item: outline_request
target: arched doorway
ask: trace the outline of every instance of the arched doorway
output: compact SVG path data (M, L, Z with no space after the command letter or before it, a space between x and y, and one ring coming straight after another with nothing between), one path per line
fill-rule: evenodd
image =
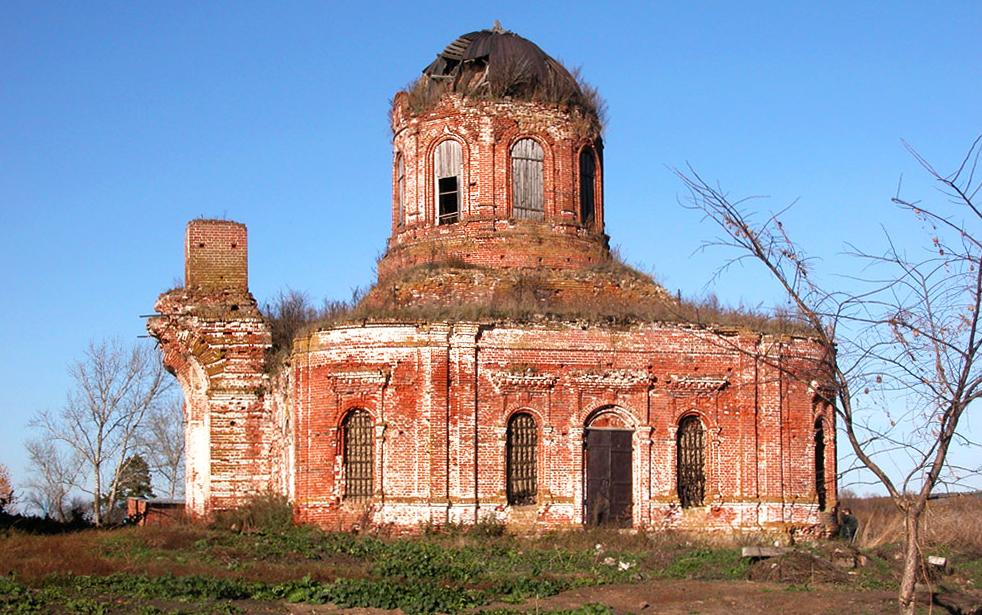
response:
M584 436L584 455L586 484L585 495L585 522L587 526L606 527L631 527L633 517L633 458L632 453L633 429L620 413L612 409L597 412L587 423Z

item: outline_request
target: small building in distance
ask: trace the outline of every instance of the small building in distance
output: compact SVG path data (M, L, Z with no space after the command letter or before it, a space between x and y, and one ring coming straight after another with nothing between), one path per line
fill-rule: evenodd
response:
M164 362L180 381L186 398L187 508L193 515L207 515L268 493L287 495L298 521L335 529L371 526L404 528L495 520L516 528L614 527L801 531L819 534L832 523L836 494L834 414L824 393L829 357L796 324L716 311L709 322L658 284L611 257L606 232L601 104L595 92L532 42L498 27L463 35L441 51L413 86L395 95L391 116L393 154L391 232L375 285L353 309L274 346L271 325L248 290L246 226L223 220L191 220L185 237L186 285L161 295L147 328L163 347Z
M127 522L141 526L167 526L184 521L187 517L187 507L184 500L136 497L128 497L126 501L127 509Z

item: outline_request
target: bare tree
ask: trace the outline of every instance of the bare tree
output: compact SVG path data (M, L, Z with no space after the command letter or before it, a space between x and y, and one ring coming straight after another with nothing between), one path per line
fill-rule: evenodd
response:
M68 521L70 507L68 503L68 497L81 472L81 463L75 458L64 453L50 440L37 439L27 441L26 447L31 467L30 477L25 484L25 503L39 511L43 515L61 522Z
M82 464L81 480L76 481L75 486L92 497L93 522L98 526L103 522L103 506L111 511L116 502L120 475L125 460L133 451L137 443L137 433L146 414L159 403L172 381L166 374L152 347L142 344L125 349L117 339L90 344L83 358L72 365L70 371L74 385L63 408L59 412L43 411L35 416L31 425L39 430L42 439L65 449Z
M861 265L858 274L834 290L814 280L806 252L788 235L778 213L761 218L751 209L752 200L732 200L717 186L710 185L691 169L676 172L690 192L690 206L703 212L723 233L709 244L736 248L739 254L723 268L745 259L761 263L787 294L800 319L813 330L814 339L826 350L821 370L831 378L827 401L834 404L844 433L858 461L878 479L905 517L904 564L898 599L902 613L914 613L915 585L923 562L920 535L928 499L938 485L980 468L956 468L947 462L952 444L973 444L957 432L969 405L982 394L982 334L979 330L979 315L982 305L982 213L976 204L979 188L975 175L982 149L980 136L955 172L944 176L908 145L908 149L937 185L945 197L943 205L928 206L896 196L892 202L913 215L929 232L922 246L905 247L890 241L883 254L860 248L850 249Z
M145 416L143 428L140 433L140 448L152 471L164 481L164 487L169 498L173 499L183 490L184 456L185 449L183 400L178 399L153 407Z

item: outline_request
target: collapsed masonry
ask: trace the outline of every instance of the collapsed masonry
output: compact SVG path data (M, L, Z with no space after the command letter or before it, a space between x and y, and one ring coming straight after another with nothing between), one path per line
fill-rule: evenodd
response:
M528 40L498 29L463 35L444 50L409 91L397 94L393 104L392 232L376 284L356 309L358 320L316 328L297 336L282 365L269 369L270 330L247 286L247 229L234 221L194 220L186 227L186 286L161 295L148 328L164 349L164 363L176 374L186 395L188 512L203 516L269 492L288 496L298 521L338 528L479 522L488 518L524 528L593 525L647 528L821 530L831 523L836 491L834 414L821 393L826 358L808 337L644 319L649 307L671 305L673 299L648 277L613 264L604 232L602 126L592 97L563 67Z

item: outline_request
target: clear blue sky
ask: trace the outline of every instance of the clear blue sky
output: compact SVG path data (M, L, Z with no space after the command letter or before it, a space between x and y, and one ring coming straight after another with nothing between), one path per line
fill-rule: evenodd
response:
M903 240L917 232L888 204L902 172L911 196L934 197L899 141L904 137L943 170L952 167L982 128L982 3L974 1L877 3L699 2L616 4L556 2L230 3L71 3L6 1L0 21L0 257L2 264L0 459L20 482L25 472L22 443L30 415L40 408L61 406L69 382L65 369L91 339L112 336L135 339L158 294L181 279L183 225L194 216L227 217L249 225L251 286L260 302L287 286L321 297L347 298L351 288L369 284L389 229L391 158L387 113L390 99L459 34L490 26L495 18L585 75L609 102L605 166L608 232L627 260L653 270L669 289L700 295L726 253L692 254L714 232L676 202L681 187L666 167L689 163L736 194L768 194L774 209L800 197L787 226L833 270L843 243L876 237L883 222ZM712 288L724 301L774 304L781 296L755 271L734 269Z

